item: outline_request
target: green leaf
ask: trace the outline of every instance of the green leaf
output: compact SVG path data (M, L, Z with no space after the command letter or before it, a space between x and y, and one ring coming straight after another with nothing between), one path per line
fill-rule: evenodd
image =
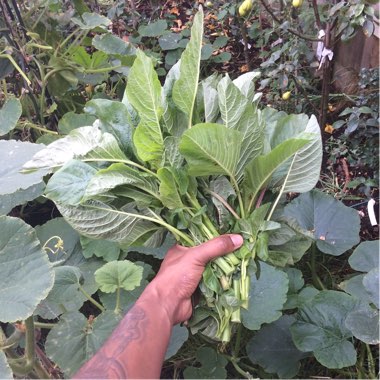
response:
M379 267L379 254L378 256L379 240L373 241L366 241L361 243L357 246L352 254L349 258L348 261L351 267L356 270L362 272L368 272L374 268Z
M121 261L113 261L109 262L95 272L95 279L99 286L100 290L106 293L112 293L119 289L124 289L128 291L133 289L140 285L142 277L143 269L141 266L136 265L130 261L126 260Z
M5 322L15 322L19 320L24 320L32 315L40 301L46 297L53 285L54 279L54 274L46 254L45 254L40 245L33 228L20 219L4 216L0 216L0 302L3 306L0 310L0 321Z
M177 170L174 168L169 168L165 167L158 170L157 174L160 180L160 184L159 188L160 198L164 206L165 206L171 209L183 208L184 206L182 202L181 195L184 195L186 193L189 181L186 175L183 171Z
M339 288L343 290L347 293L355 297L363 302L370 303L370 297L366 289L363 284L364 273L359 275L356 275L344 281L339 284Z
M217 117L219 113L218 97L218 93L217 90L212 87L208 82L204 81L201 82L202 86L203 96L204 107L205 121L206 123L210 123L214 122Z
M315 186L319 179L322 160L322 143L320 129L316 116L312 115L305 128L302 124L299 128L297 124L295 130L304 128L304 132L308 134L309 142L297 152L292 162L288 162L277 169L272 178L271 182L271 186L279 186L283 184L285 176L287 178L283 192L298 192L302 193L312 190ZM297 118L295 123L302 123L302 119ZM302 138L302 134L294 136L297 137ZM276 136L279 138L280 134Z
M99 121L96 125L101 131L109 133L115 137L128 157L133 157L133 147L132 138L134 127L132 117L128 109L128 107L121 102L104 99L95 99L86 103L85 112L96 116Z
M45 347L47 355L53 362L57 364L67 377L71 377L79 368L95 354L110 335L120 320L120 318L113 312L106 311L98 316L93 320L87 320L81 313L77 312L67 313L63 315L58 323L50 332L47 338Z
M188 124L191 128L194 107L195 103L198 86L200 70L200 62L202 46L203 30L203 11L201 8L194 17L194 21L191 30L191 37L190 41L187 45L185 50L182 54L180 68L180 76L173 86L173 99L178 108L188 116Z
M159 44L162 50L173 50L179 48L178 43L181 38L182 38L180 34L174 33L166 33L158 39Z
M263 153L264 139L264 124L260 112L252 104L248 104L245 109L236 127L237 130L242 133L242 144L241 151L237 167L237 180L241 181L244 175L244 171L247 164Z
M225 368L228 362L222 355L218 354L215 350L210 347L201 347L196 354L196 358L199 363L201 363L201 368L189 366L184 371L184 375L185 379L225 379L227 375Z
M164 361L170 358L176 354L182 346L187 340L189 335L188 330L185 326L177 325L173 327L171 334L169 343L166 352Z
M362 306L357 309L350 312L347 316L345 321L345 325L352 333L356 338L368 344L380 344L379 331L379 311L368 306Z
M129 101L138 112L140 116L141 121L135 132L133 140L139 157L144 161L154 161L158 167L162 159L163 151L163 137L160 125L160 121L163 111L161 101L161 86L157 74L154 70L151 58L147 57L142 51L138 50L136 59L130 71L126 92Z
M0 140L0 159L2 163L0 170L0 215L7 214L16 206L22 204L27 201L35 199L42 194L45 186L43 179L47 172L46 170L39 170L33 173L24 174L20 173L23 164L44 148L44 145L12 140Z
M332 291L322 291L299 309L297 316L297 321L290 327L294 343L298 349L304 352L312 351L319 362L327 368L341 368L356 364L356 350L352 344L348 339L352 338L352 333L345 325L345 321L347 314L354 310L357 304L354 298L342 292Z
M245 167L245 175L243 185L247 188L246 193L250 192L250 198L255 200L260 190L266 186L275 170L285 161L294 155L302 147L310 141L306 139L289 139L280 144L267 154L256 158Z
M96 169L83 162L75 160L72 160L68 162L51 177L46 187L45 193L48 198L56 202L65 203L71 205L76 205L80 203L85 193L87 186L91 179L96 174Z
M242 140L240 132L228 129L225 126L218 124L205 123L196 125L184 133L180 142L180 152L186 159L189 165L189 175L200 176L226 174L233 178L239 158Z
M142 37L157 37L163 34L167 28L167 22L164 20L157 20L157 21L149 23L148 25L143 25L139 27L138 32Z
M0 354L0 378L3 379L7 379L5 380L11 379L13 380L14 378L12 371L7 361L7 357L6 357L4 352L1 349Z
M242 322L245 327L251 330L259 330L262 324L272 322L281 317L281 311L282 307L285 302L288 288L288 279L286 273L260 261L260 276L258 279L252 274L250 278L250 288L249 293L250 297L248 310L242 310Z
M74 158L84 157L88 160L96 161L119 160L126 160L126 157L120 149L116 140L110 133L102 133L99 128L87 126L75 129L69 133L69 135L52 143L45 148L36 153L32 159L23 165L23 170L27 172L42 168L52 169L63 165L67 162Z
M83 284L84 280L80 269L74 266L64 266L54 267L54 285L48 295L39 306L35 313L42 316L46 315L43 310L44 308L48 308L51 314L56 318L61 314L68 312L75 311L81 308L83 304L88 299L79 290L79 286ZM95 292L94 288L91 294Z
M235 129L248 103L248 99L242 94L236 85L232 82L227 74L219 83L217 88L218 90L218 94L219 106L221 114L222 119L226 127L231 129Z
M267 373L276 373L280 378L287 379L296 376L300 367L300 360L309 355L298 350L295 346L292 339L289 328L295 322L295 318L289 315L285 315L276 321L263 327L260 331L251 338L247 345L246 349L249 358L253 364L259 364Z
M97 49L107 54L118 55L124 56L129 55L133 56L137 53L135 47L131 44L123 40L119 37L110 33L105 34L99 34L95 36L92 40L92 45Z
M16 98L7 99L0 110L0 136L4 135L15 128L20 117L22 113L22 108L20 100Z
M359 242L360 219L356 210L346 206L332 197L317 190L314 190L308 193L302 194L285 207L284 214L286 218L295 220L301 228L305 230L305 235L309 236L309 230L313 233L318 249L325 253L337 256L343 253Z
M251 102L254 100L255 94L255 85L254 80L255 80L261 76L261 73L257 71L251 71L253 72L248 72L241 75L233 81L233 83L247 99Z
M82 30L90 30L99 27L103 29L104 29L110 25L111 21L111 20L104 16L95 13L91 13L85 12L80 17L72 17L71 20L74 24L78 25Z
M83 255L85 258L89 258L95 255L97 257L101 258L107 262L117 260L120 254L120 248L117 243L111 241L103 240L93 240L82 236L80 239L81 245L83 249Z
M57 203L57 207L67 222L80 233L90 238L97 239L104 239L121 243L126 246L130 245L154 231L158 229L157 225L145 219L143 214L135 209L128 207L122 210L116 210L101 202L95 201L89 201L77 206L64 205Z
M369 295L371 301L375 304L377 308L380 308L379 291L379 267L375 267L377 268L374 268L364 276L363 280L363 284L366 290Z
M80 127L89 126L93 125L93 124L96 119L94 116L85 114L77 114L71 111L63 115L63 117L59 120L58 125L58 131L62 134L69 134L72 130Z
M155 197L157 197L158 187L154 177L138 171L122 163L116 163L109 166L108 168L99 170L92 178L89 182L85 194L85 199L88 199L111 190L120 185L131 185L150 194Z

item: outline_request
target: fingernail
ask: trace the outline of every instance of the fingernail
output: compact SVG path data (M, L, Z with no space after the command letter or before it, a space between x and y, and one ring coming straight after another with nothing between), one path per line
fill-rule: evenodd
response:
M237 235L237 234L235 235L230 235L230 237L235 247L238 248L243 244L243 239L241 235Z

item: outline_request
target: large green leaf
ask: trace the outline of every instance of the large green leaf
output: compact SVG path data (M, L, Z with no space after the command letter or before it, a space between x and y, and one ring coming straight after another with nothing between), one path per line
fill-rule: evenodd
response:
M352 254L349 258L348 261L351 267L356 270L362 272L368 272L374 268L379 267L379 257L378 253L379 249L379 240L373 241L366 241L361 243L357 246Z
M88 237L81 236L80 241L83 251L83 255L85 258L89 258L93 256L99 257L108 262L113 261L118 259L120 254L120 249L119 245L115 242L110 241L106 240L95 240L87 238Z
M245 175L243 183L250 195L251 199L255 199L257 196L260 190L266 186L275 170L285 161L293 156L301 148L310 141L307 139L290 139L280 144L267 154L256 158L245 167Z
M219 106L221 114L222 119L224 123L227 128L235 128L239 121L248 103L248 99L244 96L231 80L227 74L223 79L221 79L217 87L218 91L218 96Z
M99 121L96 125L104 132L107 132L111 134L115 137L126 154L129 157L133 156L133 147L132 138L134 127L132 117L126 105L125 106L122 102L105 99L94 99L86 103L85 110L88 114L95 115Z
M50 332L47 338L45 347L47 355L53 362L57 364L67 377L71 376L87 361L98 351L104 342L110 335L120 319L114 312L106 311L95 318L91 320L87 320L81 313L77 312L68 313L63 315L58 323Z
M42 168L52 169L63 165L70 160L74 158L85 157L89 161L102 161L125 160L125 156L119 147L117 142L114 136L108 133L102 133L98 127L94 126L87 126L72 130L67 136L52 143L45 148L36 153L32 159L23 165L24 171L30 171Z
M276 170L272 177L271 184L274 187L282 185L285 177L286 177L286 182L283 191L286 192L299 192L301 193L309 191L313 189L319 179L322 160L322 143L320 129L318 122L315 116L313 114L304 128L303 119L296 119L298 123L302 123L298 129L302 130L301 134L297 135L294 135L294 137L302 136L303 132L307 133L310 140L310 142L300 149L296 154L293 160L290 160Z
M170 209L182 208L184 206L182 202L181 195L185 195L189 181L185 172L171 168L164 167L159 169L157 173L160 180L160 185L159 189L160 193L160 197L163 204Z
M127 260L121 261L113 261L109 262L100 268L95 272L95 277L96 281L99 285L100 290L106 293L110 293L114 292L118 289L123 289L129 291L135 288L140 285L142 278L143 268Z
M196 125L184 133L180 142L180 152L186 159L189 165L189 175L200 176L226 174L232 177L234 176L237 164L239 159L242 140L241 134L237 131L229 129L222 125L218 124L205 123Z
M196 358L199 363L201 363L201 367L196 367L188 366L184 371L184 375L185 379L225 379L227 375L225 368L228 362L222 355L218 354L215 350L210 347L201 347L196 354Z
M380 308L379 287L379 267L375 267L377 268L374 268L363 277L363 284L367 292L372 303L378 308Z
M158 229L158 226L148 220L144 219L144 215L140 212L132 208L126 208L125 211L114 209L104 203L96 201L89 201L75 207L56 203L59 210L67 222L80 233L88 237L95 239L104 239L118 242L126 246L130 245L146 235Z
M237 180L240 181L243 177L245 168L249 162L250 162L263 153L264 139L264 124L259 110L251 104L248 104L245 109L236 127L236 129L242 133L242 144L241 151L237 167Z
M12 208L25 202L36 198L41 195L45 186L43 180L44 176L47 172L44 168L33 173L23 174L20 171L24 163L32 158L35 154L43 149L45 145L11 140L0 140L0 160L2 163L0 170L0 215L6 214L12 210Z
M14 377L12 373L12 371L9 365L8 366L7 358L5 355L5 354L1 349L0 354L0 378L8 380L9 379L14 379Z
M105 34L99 34L95 36L92 40L92 45L97 49L107 54L118 55L124 56L127 55L135 55L136 51L135 47L131 44L125 41L119 37L111 33L107 33Z
M204 106L205 122L208 123L213 123L217 117L219 113L218 97L218 93L216 89L212 87L212 85L206 81L202 81L202 85L203 97Z
M357 310L354 310L349 313L345 321L345 325L352 333L355 337L368 344L380 344L379 331L379 310L374 309L367 305L358 308Z
M301 228L305 230L305 235L310 236L310 231L312 232L318 248L323 252L333 255L339 255L343 253L359 242L360 219L357 211L346 206L332 197L317 190L314 190L308 193L302 194L285 207L284 212L285 217L296 221Z
M194 17L194 21L191 30L191 39L181 57L180 72L180 76L173 86L173 100L179 109L187 115L189 119L188 127L191 127L194 107L197 93L200 70L200 62L202 46L203 30L203 11L201 8Z
M241 75L233 81L233 83L247 99L251 102L254 100L255 96L255 87L254 80L260 77L261 73L258 71L251 71L253 72L248 72Z
M249 293L250 297L248 310L242 310L242 322L244 326L251 330L259 330L262 324L273 322L282 316L281 309L285 302L288 289L288 279L286 273L260 261L260 275L258 279L253 273L250 277L250 288Z
M158 186L155 180L152 176L140 172L122 163L115 163L108 167L109 168L99 170L90 180L86 189L85 198L90 198L113 189L118 186L123 185L131 185L150 194L155 197L158 197Z
M25 319L32 315L39 302L46 297L53 285L54 279L54 275L47 256L41 247L34 230L28 225L20 219L2 216L0 218L0 302L2 306L0 309L0 320L3 322L13 322Z
M188 330L185 326L177 325L173 327L169 343L166 352L165 356L165 360L169 359L171 357L177 353L178 351L187 340L189 335Z
M356 308L358 302L352 297L342 292L332 291L322 291L299 309L297 316L297 321L290 327L294 343L298 349L304 352L312 351L319 362L327 368L341 368L356 364L356 352L353 344L348 340L352 338L352 333L345 325L345 320L348 314Z
M72 130L80 127L89 126L93 125L93 124L96 119L96 117L92 115L84 114L78 114L71 111L62 116L58 123L58 131L62 134L69 134Z
M294 377L298 373L300 366L300 360L308 355L298 350L295 346L292 339L289 328L295 322L295 318L289 315L285 315L276 321L270 324L265 326L256 334L249 341L246 348L248 356L252 363L257 364L264 368L267 373L276 373L281 378L286 379Z
M72 205L76 205L80 203L86 190L87 186L91 179L96 174L96 169L83 162L75 160L72 160L68 162L51 177L46 187L45 193L48 198L56 202L60 202Z
M104 16L94 13L85 12L79 17L72 17L71 20L74 24L78 25L82 30L90 30L99 27L103 29L106 29L111 22L111 20Z
M49 260L56 268L56 273L61 280L58 280L56 275L53 289L43 301L38 306L35 313L46 319L52 319L56 318L65 311L74 311L79 309L85 299L84 295L80 292L77 286L79 282L83 288L88 294L92 294L96 292L98 288L94 278L94 273L104 262L94 259L87 259L83 256L78 234L62 217L51 220L41 226L35 228L40 244L46 247ZM69 288L72 292L73 298L67 297L61 300L61 294L64 295ZM57 250L58 238L62 240L62 246ZM58 269L60 265L65 266L66 270L62 272ZM78 281L75 276L79 269ZM73 281L66 281L71 278Z
M22 108L20 100L16 98L10 98L5 102L0 110L0 137L6 134L10 131L14 129L20 117L22 112Z
M135 132L134 141L138 155L143 161L161 161L163 153L163 138L160 126L160 121L163 111L161 101L161 86L157 74L154 70L152 59L146 56L142 51L138 50L136 59L130 71L126 92L129 101L138 112L141 119L141 121Z

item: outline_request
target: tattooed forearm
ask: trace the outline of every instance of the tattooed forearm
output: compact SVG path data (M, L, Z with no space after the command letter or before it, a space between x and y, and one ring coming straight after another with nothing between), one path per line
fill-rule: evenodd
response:
M76 378L111 379L124 379L129 378L126 369L126 363L123 363L120 357L127 348L130 343L135 341L139 341L145 337L145 328L148 322L146 315L143 309L136 304L126 315L115 330L110 337L102 347L90 361L86 363L74 377Z

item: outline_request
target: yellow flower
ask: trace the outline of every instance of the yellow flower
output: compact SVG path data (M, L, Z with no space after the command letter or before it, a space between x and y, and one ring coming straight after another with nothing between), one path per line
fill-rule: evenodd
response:
M328 133L332 134L334 130L333 126L329 124L326 124L324 130L327 134Z

